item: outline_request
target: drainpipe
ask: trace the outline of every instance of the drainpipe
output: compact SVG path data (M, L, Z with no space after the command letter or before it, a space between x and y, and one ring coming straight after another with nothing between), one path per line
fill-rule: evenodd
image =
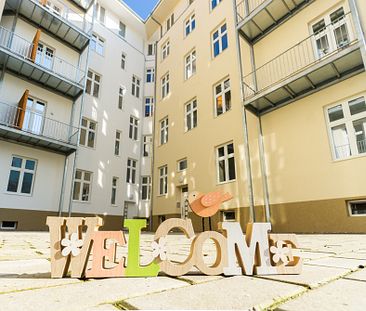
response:
M61 190L60 194L59 203L58 216L61 217L62 215L63 207L65 192L65 187L67 175L67 171L68 163L69 156L67 155L65 156L64 165L64 170L63 174Z
M87 50L87 54L85 68L85 75L83 89L80 106L79 120L79 124L78 126L79 130L78 134L80 135L80 131L85 100L86 89L87 73L89 64L90 52L90 40L88 46ZM70 189L69 202L68 216L71 217L72 215L72 211L73 203L72 199L73 189L73 182L75 175L76 170L76 166L79 150L79 138L77 141L77 149L75 152L72 167L71 185ZM93 4L92 29L93 29L94 25L95 11L96 11L94 2ZM81 54L80 56L79 60L80 62Z
M239 36L239 32L235 28L236 35L235 34L236 39L237 61L239 65L240 90L241 96L242 110L241 108L242 114L243 129L244 139L245 163L247 174L247 187L249 203L249 222L255 222L255 218L254 197L253 192L252 171L250 157L249 139L248 128L247 113L245 105L244 88L242 79L243 75L243 67L241 59L240 40ZM236 27L238 21L236 4L236 0L233 0L233 7L235 27Z
M357 0L349 0L349 4L351 12L352 18L353 18L357 36L359 40L362 45L361 48L361 52L364 65L365 69L366 67L366 43L365 34L363 30L361 19L356 1Z

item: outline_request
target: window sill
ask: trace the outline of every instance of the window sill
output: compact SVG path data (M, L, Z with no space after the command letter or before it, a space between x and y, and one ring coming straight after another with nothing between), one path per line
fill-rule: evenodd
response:
M168 194L160 194L156 196L159 198L168 198Z
M33 196L32 192L31 194L26 194L22 193L14 192L5 191L4 194L15 196L26 197L31 197Z
M338 163L340 162L353 160L358 159L364 157L366 157L366 153L362 154L351 156L346 158L338 159L334 159L334 157L332 162L334 163Z
M74 200L71 202L75 203L86 204L91 204L91 201L81 201Z
M232 107L231 109L224 112L219 115L218 116L216 112L215 111L214 118L214 119L222 117L223 115L227 115L226 114L231 112L232 111Z
M238 180L235 179L233 180L221 182L218 182L217 185L219 186L229 184L234 183Z

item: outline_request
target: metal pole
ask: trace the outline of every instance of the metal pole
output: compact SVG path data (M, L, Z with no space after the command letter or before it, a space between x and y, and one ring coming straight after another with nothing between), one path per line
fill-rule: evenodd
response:
M349 0L349 3L351 14L353 18L357 36L361 44L362 44L361 49L361 53L365 69L366 67L366 41L365 36L362 25L356 0Z
M64 199L65 186L66 182L67 174L68 160L69 156L65 156L64 166L64 170L63 174L61 190L60 194L59 205L58 215L61 217L62 215Z
M255 214L254 199L253 190L252 173L250 157L249 139L248 130L248 126L246 110L244 102L245 101L244 94L244 90L242 78L243 76L243 66L241 61L241 57L240 42L239 33L236 28L236 43L237 57L237 61L239 65L240 90L241 94L242 109L243 130L244 138L245 162L247 173L247 187L249 203L249 208L250 222L255 222ZM238 22L236 4L236 0L233 0L233 8L235 23L235 28Z

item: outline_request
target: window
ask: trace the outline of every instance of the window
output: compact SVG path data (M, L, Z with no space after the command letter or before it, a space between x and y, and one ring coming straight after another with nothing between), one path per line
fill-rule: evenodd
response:
M143 136L143 157L148 157L152 155L152 136L150 135L145 135L147 136Z
M112 205L116 205L117 189L118 178L117 177L113 177L112 180L112 186L111 199L111 203Z
M18 225L18 222L14 221L1 221L0 225L0 229L5 230L16 230Z
M96 12L97 20L103 24L105 23L105 8L101 6L98 3L96 6Z
M211 10L212 10L218 6L222 1L223 0L211 0Z
M359 201L352 201L348 202L348 207L350 216L366 216L366 200L361 200Z
M312 31L314 35L316 50L317 57L321 58L333 51L337 49L348 45L350 41L349 31L348 30L352 28L347 24L347 19L345 15L343 7L341 7L329 15L327 15L319 21L312 25Z
M166 195L168 192L168 167L166 166L164 166L159 168L159 195Z
M218 179L218 183L222 183L230 181L235 180L236 176L235 168L234 147L233 143L229 143L229 144L224 145L217 148L216 153L217 151L217 161Z
M167 73L161 80L162 96L162 98L164 98L169 94L170 90L169 73Z
M28 97L25 111L24 115L24 119L22 127L22 130L31 133L38 135L41 135L44 130L44 125L47 124L45 121L46 104L40 100L35 99Z
M118 34L124 38L125 38L126 32L126 25L120 21L119 24L119 30Z
M215 57L219 55L221 53L227 48L228 48L228 42L227 27L226 23L225 23L213 32L212 39L213 56Z
M141 195L141 199L145 201L149 201L151 198L151 177L149 176L142 176L142 180L141 185L142 185L141 190L142 191Z
M39 43L37 49L35 62L40 65L48 69L52 69L53 68L54 58L54 53L55 55L54 49L48 46L43 43Z
M169 56L170 52L170 41L167 41L162 47L162 58L163 60Z
M115 144L115 155L118 156L120 155L121 138L121 136L122 136L120 131L116 131Z
M187 131L191 130L196 127L197 127L197 117L198 119L197 113L198 115L197 108L197 101L195 98L194 100L185 105L185 131Z
M236 215L235 211L223 211L222 214L223 221L236 221Z
M145 117L151 117L153 116L154 106L154 98L152 97L146 97L145 100Z
M121 67L124 71L126 67L126 57L127 57L125 53L122 53L121 56Z
M168 141L168 117L167 117L161 121L160 124L160 144L162 145L167 143Z
M122 85L119 89L118 104L118 109L122 110L123 109L123 105L124 97L126 90Z
M179 160L178 163L178 170L179 172L183 171L187 169L188 165L187 159L181 159L183 160Z
M37 162L36 160L29 159L22 157L16 156L12 156L11 166L7 188L7 192L21 194L30 195L32 192L36 170Z
M96 34L92 34L92 38L90 44L91 50L94 51L100 55L104 56L104 50L105 40L100 37Z
M88 94L93 96L97 98L99 97L100 86L101 80L101 76L98 74L94 73L94 72L89 70L87 75L86 92Z
M196 51L194 50L185 57L185 77L186 81L188 79L196 73Z
M134 76L132 78L132 95L138 98L140 97L140 89L141 81L138 77Z
M86 202L90 202L91 188L92 177L92 173L90 172L85 171L81 170L76 170L75 174L73 192L73 200L75 201Z
M195 14L192 14L185 22L185 36L187 36L195 29L196 25L196 23Z
M230 79L228 78L214 86L215 107L216 112L216 116L218 116L230 110L231 108L231 96Z
M362 96L343 103L338 104L327 109L327 117L334 158L337 159L341 159L363 154L366 155L366 108L365 97Z
M174 12L168 19L166 23L166 30L169 31L169 30L174 24Z
M135 184L136 182L136 175L137 161L133 159L128 159L127 162L127 167L126 182L131 184Z
M153 68L148 68L146 71L146 81L147 83L151 83L155 82L155 69Z
M148 44L148 56L152 56L155 55L155 45L153 44Z
M80 137L79 141L80 145L91 148L95 148L96 136L96 131L97 123L88 119L84 118L82 118L82 122L80 130Z
M132 116L130 116L129 134L129 138L134 140L137 141L138 139L138 119Z

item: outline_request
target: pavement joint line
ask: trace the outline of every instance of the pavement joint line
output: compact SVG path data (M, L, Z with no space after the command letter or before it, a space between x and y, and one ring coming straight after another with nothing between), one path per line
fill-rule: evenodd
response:
M358 271L359 268L360 270L360 266L359 266L356 268L348 268L337 266L332 266L332 267L325 265L318 264L314 264L314 262L312 265L311 261L304 263L304 265L314 266L330 268L339 268L343 269L350 270L350 273Z
M264 310L273 311L277 310L278 307L288 302L298 298L300 297L311 290L311 289L304 288L304 291L294 294L288 297L282 298L275 301L274 302L274 303L264 309ZM255 307L254 310L257 310Z
M41 290L41 289L54 288L58 287L74 285L75 284L79 284L79 282L75 282L77 281L73 282L61 284L46 286L45 286L30 288L15 290L13 290L5 292L0 292L0 295L12 294L13 293L18 293L30 291Z
M125 300L122 300L118 301L112 304L115 307L120 310L139 310L139 309L131 304L130 304Z

